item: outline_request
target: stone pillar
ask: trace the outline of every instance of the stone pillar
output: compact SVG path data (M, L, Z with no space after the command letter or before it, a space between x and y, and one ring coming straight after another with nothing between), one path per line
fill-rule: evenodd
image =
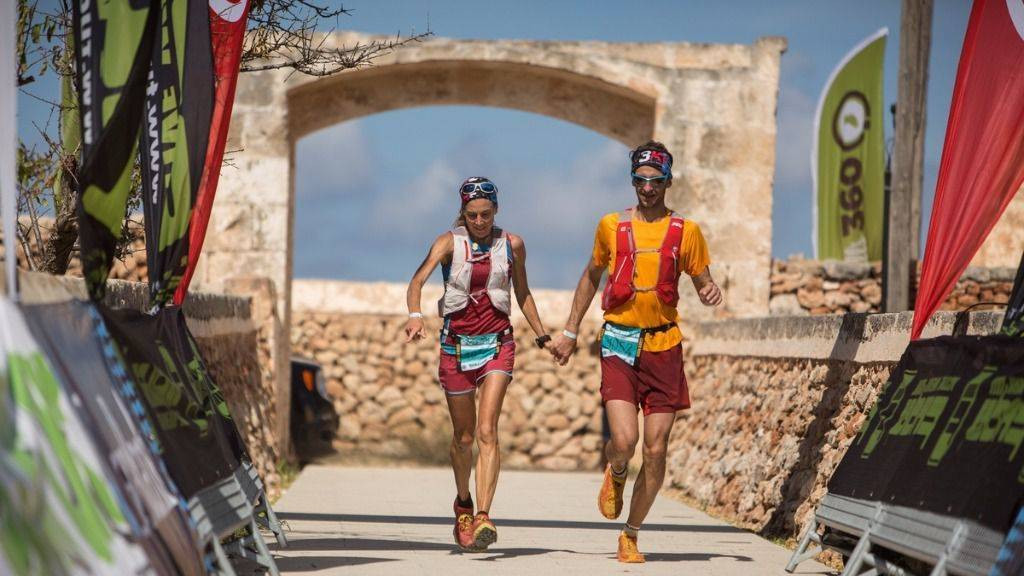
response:
M290 299L291 249L292 144L289 137L285 74L279 71L240 74L227 149L236 152L226 155L227 164L223 166L204 247L204 254L197 266L194 291L222 292L228 278L260 275L270 279L278 296L277 315L287 327Z
M700 224L711 251L713 277L724 291L725 303L721 309L714 310L701 306L688 279L684 278L681 290L684 321L707 321L713 316L758 316L767 314L770 291L772 190L774 178L777 92L780 58L786 44L782 38L761 38L751 49L751 62L747 68L679 72L659 101L654 138L664 142L674 154L673 186L668 193L668 205Z

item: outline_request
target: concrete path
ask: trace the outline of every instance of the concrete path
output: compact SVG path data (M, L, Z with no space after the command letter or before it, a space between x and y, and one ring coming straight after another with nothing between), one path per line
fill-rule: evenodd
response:
M274 508L288 526L289 548L271 547L282 574L345 574L429 574L489 576L493 574L587 576L618 573L728 576L783 575L790 551L663 496L658 499L641 533L639 543L649 562L643 565L621 565L613 559L620 521L607 521L596 511L596 496L601 478L598 473L502 472L492 513L500 538L485 554L463 554L456 550L452 539L454 484L450 469L351 468L310 465L302 473ZM798 568L797 574L831 574L826 566L809 560Z

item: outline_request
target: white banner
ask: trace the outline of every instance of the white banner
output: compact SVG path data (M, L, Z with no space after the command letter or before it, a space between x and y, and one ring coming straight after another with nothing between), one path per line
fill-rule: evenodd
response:
M17 15L16 0L0 0L0 216L2 220L3 243L5 247L5 258L8 296L16 300L16 255L17 243L15 230L17 205L15 159L17 136L16 109L17 83L16 53L16 29Z

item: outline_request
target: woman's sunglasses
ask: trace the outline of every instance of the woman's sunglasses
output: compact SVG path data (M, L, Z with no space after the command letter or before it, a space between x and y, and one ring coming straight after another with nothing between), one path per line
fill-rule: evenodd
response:
M466 195L472 194L478 190L488 194L496 192L496 188L492 182L483 182L481 183L467 183L462 186L461 190L461 194Z

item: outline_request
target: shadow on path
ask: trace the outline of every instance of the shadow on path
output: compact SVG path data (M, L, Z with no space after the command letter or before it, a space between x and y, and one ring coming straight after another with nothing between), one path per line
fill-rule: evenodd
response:
M723 558L727 558L739 562L753 562L753 558L741 555L721 554L689 553L646 553L645 555L647 562L706 562L714 559ZM614 555L609 557L614 559Z
M392 562L398 560L391 558L356 557L330 556L319 556L287 557L275 556L275 562L280 572L291 572L317 570L340 567L355 566L384 562Z
M564 549L530 548L499 548L484 552L463 552L456 549L453 543L393 539L330 537L328 538L302 538L289 541L287 552L318 551L326 551L330 550L347 551L446 551L454 555L464 555L482 560L493 560L525 556L532 556L555 552L576 553L575 551Z
M614 560L616 556L605 553L582 553L567 549L529 548L497 548L484 552L463 552L454 548L453 544L410 540L397 540L332 537L295 539L289 542L288 552L319 551L337 551L341 552L364 551L445 551L452 555L460 555L478 561L495 561L554 553L579 554L591 556L604 556ZM339 557L278 557L278 565L282 570L293 569L323 568L337 566L356 565L395 560L385 558ZM753 562L750 556L727 554L699 553L650 553L645 556L649 562L706 562L714 559L725 558L740 562Z
M312 521L350 523L375 523L448 526L454 522L450 517L345 514L281 512L277 514L279 519L294 521ZM621 522L583 522L547 520L498 519L499 527L573 529L614 530L621 528ZM645 532L657 531L664 532L691 532L743 534L748 532L731 526L691 524L659 524L653 523L642 526Z

